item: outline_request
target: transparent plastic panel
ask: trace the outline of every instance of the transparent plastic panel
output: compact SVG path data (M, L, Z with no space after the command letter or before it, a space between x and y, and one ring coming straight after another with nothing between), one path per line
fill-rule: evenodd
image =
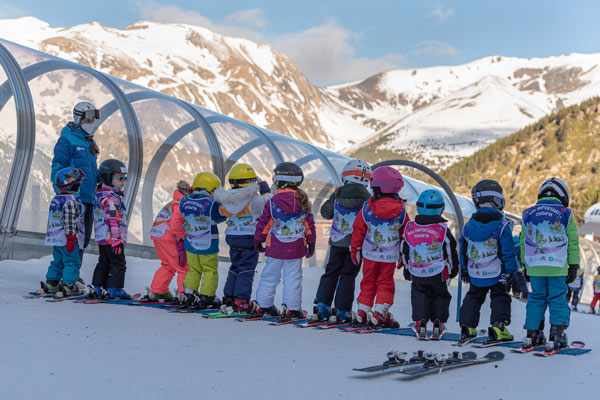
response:
M45 232L48 206L54 195L51 179L51 166L55 145L63 128L73 119L72 111L75 104L80 101L88 101L98 107L112 100L112 95L99 81L84 72L75 70L57 70L39 76L29 82L36 114L36 132L35 151L17 226L20 230L39 232ZM98 164L104 158L118 158L127 162L127 143L124 123L120 113L116 113L106 119L95 133L95 139L100 149Z
M58 60L58 58L48 54L8 41L0 39L0 43L6 47L17 61L22 69L40 62L50 60ZM54 49L59 50L60 46L55 44L52 38L41 43L42 48L47 50Z
M7 184L7 179L10 173L14 156L16 144L17 120L14 100L10 86L7 81L7 77L5 72L0 66L0 83L2 90L0 93L0 98L7 103L0 104L0 175L5 178L0 180L0 201L3 202Z

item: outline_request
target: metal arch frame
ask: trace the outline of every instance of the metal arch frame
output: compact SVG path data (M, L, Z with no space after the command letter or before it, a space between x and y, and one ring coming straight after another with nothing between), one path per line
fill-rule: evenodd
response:
M450 200L454 208L458 227L457 238L459 238L463 230L464 224L464 218L458 201L449 185L436 173L434 171L419 163L407 160L396 159L379 162L373 165L372 168L373 170L381 166L405 166L414 168L426 174L432 178L443 188ZM458 282L457 303L457 322L459 321L462 296L462 282L459 278Z
M15 151L11 168L0 213L0 232L9 232L13 233L16 229L16 222L19 216L23 197L33 158L35 146L35 114L32 96L25 76L17 61L6 47L0 42L0 62L7 76L7 80L15 100L15 106L17 121L17 130Z
M133 209L142 171L143 161L143 146L140 126L133 108L126 98L125 94L112 79L110 76L85 66L64 60L58 59L43 61L26 67L23 72L27 82L47 73L59 70L74 70L86 73L97 79L105 87L109 90L122 114L125 124L129 145L129 156L128 169L130 177L128 184L125 189L125 201L126 205L129 210ZM5 98L0 99L0 108L4 105ZM131 217L131 213L127 213L128 222Z

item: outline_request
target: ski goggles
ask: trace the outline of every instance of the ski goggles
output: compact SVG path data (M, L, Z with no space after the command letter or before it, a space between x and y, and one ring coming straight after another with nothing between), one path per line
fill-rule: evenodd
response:
M88 110L84 111L75 111L74 113L79 116L83 119L92 120L101 118L100 110Z
M122 182L127 182L127 176L122 176L118 177L113 177L116 179Z

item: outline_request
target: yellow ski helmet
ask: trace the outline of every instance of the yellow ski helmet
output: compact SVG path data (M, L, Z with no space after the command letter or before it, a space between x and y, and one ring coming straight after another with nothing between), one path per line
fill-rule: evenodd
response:
M254 170L251 166L247 164L242 163L234 166L231 170L228 177L229 182L233 188L245 187L251 182L256 181L256 174Z
M218 176L213 173L209 172L202 172L197 174L193 181L193 187L192 185L193 190L199 190L203 189L210 193L212 193L216 188L221 186L221 182Z

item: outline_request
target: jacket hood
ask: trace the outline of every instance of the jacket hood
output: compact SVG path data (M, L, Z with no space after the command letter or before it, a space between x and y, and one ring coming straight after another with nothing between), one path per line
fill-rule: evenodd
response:
M123 191L120 190L114 187L103 184L102 184L100 188L96 191L100 192L104 192L109 191L107 192L112 192L121 196L124 196Z
M272 197L272 201L287 214L292 214L301 211L301 207L299 202L296 196L296 191L292 189L281 189L276 191L275 195Z
M180 201L185 195L183 193L176 189L173 194L173 200L178 201Z
M235 215L242 211L246 207L253 197L257 195L259 190L259 185L256 183L249 183L246 187L238 188L234 188L227 190L220 188L215 189L213 195L214 199L220 203L228 212Z
M482 208L475 212L465 226L465 229L470 238L477 241L483 241L489 238L501 225L504 214L502 212L492 208Z
M369 206L375 215L379 218L384 218L388 219L397 217L404 209L404 201L391 198L385 197L375 200L371 197L368 201Z
M446 219L441 216L436 215L432 216L426 215L416 215L414 220L417 224L422 225L427 225L441 223L446 223L447 221Z
M200 199L205 198L207 197L212 198L211 194L209 193L205 190L196 190L192 192L188 197L192 199Z

